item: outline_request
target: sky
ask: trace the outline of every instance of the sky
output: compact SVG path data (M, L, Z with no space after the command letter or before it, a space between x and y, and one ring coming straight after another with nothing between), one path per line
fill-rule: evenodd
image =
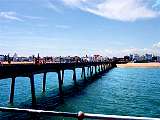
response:
M156 55L160 55L160 0L0 0L0 54L8 54L8 53L12 55L16 52L19 56L23 56L36 55L40 52L40 56L76 56L74 55L82 56L89 55L98 54L111 57L115 56L119 57L133 53L137 53L141 54L148 53L152 53Z

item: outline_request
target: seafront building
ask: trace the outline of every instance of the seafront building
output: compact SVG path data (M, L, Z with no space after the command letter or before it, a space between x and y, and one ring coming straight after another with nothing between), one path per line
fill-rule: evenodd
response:
M44 63L44 61L48 63L65 63L82 62L97 62L113 60L116 61L123 63L132 62L160 62L160 56L154 56L153 54L149 54L147 53L143 55L140 55L136 53L137 54L131 54L127 56L125 56L121 58L113 57L111 60L110 58L106 56L106 57L100 55L96 55L90 56L86 55L82 57L76 56L64 56L66 57L60 56L56 57L50 56L42 57L38 56L40 57L35 57L34 55L27 57L22 56L18 56L18 55L16 52L12 57L8 55L0 55L0 62L4 62L9 60L15 62L35 62L36 58L37 59L41 62L39 63Z
M6 62L10 61L15 62L36 62L37 60L41 63L66 63L81 62L94 62L109 61L109 58L108 57L104 57L100 55L95 55L91 56L85 55L84 57L76 56L64 56L66 57L61 56L57 56L53 57L53 56L40 57L39 54L36 58L34 55L27 57L22 56L18 56L18 55L16 52L13 56L7 55L0 55L0 61L2 62Z
M151 54L145 54L145 60L148 61L152 61L152 59L153 55Z
M157 61L160 62L160 56L157 56Z
M130 54L129 56L129 60L132 62L160 62L160 56L154 56L156 55L145 53L147 54L142 55L136 54Z
M4 55L0 55L0 61L4 61L5 56Z

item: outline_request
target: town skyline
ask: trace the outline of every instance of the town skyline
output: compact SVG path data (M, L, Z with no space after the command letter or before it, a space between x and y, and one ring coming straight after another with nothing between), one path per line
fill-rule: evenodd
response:
M150 58L153 57L158 56L156 57L160 57L160 55L158 55L151 53L146 53L148 52L144 53L135 53L137 52L133 53L125 54L125 55L120 57L116 56L111 57L102 55L100 54L94 54L92 55L86 54L82 56L74 55L63 55L65 56L57 55L59 56L52 55L48 56L50 55L42 55L38 53L37 54L27 55L19 55L19 54L15 52L14 54L9 54L11 53L5 54L0 54L0 57L4 56L15 57L41 57L39 58L48 57L92 57L96 56L110 58L122 58L128 56L136 56L141 57L146 56L150 56Z
M26 55L26 56L39 53L44 56L46 55L51 56L51 55L60 56L69 56L74 55L83 56L87 54L90 55L98 54L111 57L115 56L120 57L125 55L131 53L137 52L141 54L145 53L145 52L154 54L159 55L160 49L160 40L159 36L160 30L160 26L159 22L160 18L160 4L159 0L118 0L100 0L102 1L95 0L92 2L89 0L43 0L25 0L21 1L17 0L10 0L4 1L2 0L0 6L0 49L0 54L14 54L15 52L21 55Z

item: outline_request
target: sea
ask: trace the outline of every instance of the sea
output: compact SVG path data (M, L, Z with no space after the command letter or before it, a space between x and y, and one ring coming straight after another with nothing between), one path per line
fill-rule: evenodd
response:
M43 74L38 74L34 76L35 80L35 84L37 103L37 109L59 111L61 111L77 113L79 111L90 113L110 115L117 115L132 116L145 117L160 118L160 68L120 68L116 67L118 68L114 68L100 76L97 76L96 78L84 80L81 76L81 69L76 69L77 81L77 86L74 85L73 76L73 71L66 70L64 76L63 90L64 94L63 98L59 96L58 81L57 74L52 72L47 73L46 90L45 94L42 91L42 84ZM16 77L15 88L14 104L9 104L10 89L11 79L4 79L0 80L0 107L5 107L32 108L32 101L31 97L30 82L29 78L25 77ZM5 120L30 119L53 120L75 120L72 118L66 118L60 117L39 115L35 116L28 114L14 113L10 113L0 112L0 119Z

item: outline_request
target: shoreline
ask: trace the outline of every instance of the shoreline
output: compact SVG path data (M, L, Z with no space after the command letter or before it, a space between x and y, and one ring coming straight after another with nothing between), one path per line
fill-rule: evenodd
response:
M149 63L133 63L121 64L117 64L117 67L121 67L119 68L126 67L148 67L146 68L156 67L160 68L160 63L156 62L153 62Z

